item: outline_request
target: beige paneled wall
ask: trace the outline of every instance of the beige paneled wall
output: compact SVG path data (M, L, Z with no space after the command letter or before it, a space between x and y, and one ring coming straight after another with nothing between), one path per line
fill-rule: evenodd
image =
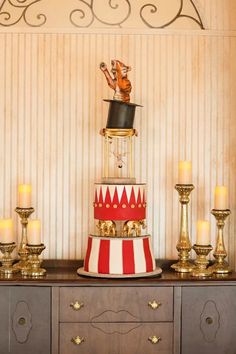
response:
M200 1L195 1L203 19L210 20L203 25L209 29L214 19L208 16L211 11L216 11L223 27L211 27L222 31L181 30L123 29L111 29L107 31L100 29L78 29L74 27L68 32L58 27L50 33L43 27L35 29L30 27L17 33L18 24L0 34L0 157L1 164L0 183L0 216L13 216L17 222L15 212L17 183L32 182L34 204L36 211L34 216L42 219L44 241L47 246L45 258L82 258L85 252L88 232L93 229L93 183L101 177L102 138L97 132L106 125L107 105L102 98L111 98L112 94L98 68L100 61L109 62L111 58L119 58L133 67L129 77L133 84L132 101L142 104L143 108L137 109L135 125L140 134L135 143L135 167L137 179L148 183L148 230L153 236L153 242L156 258L175 258L179 223L178 197L174 187L177 180L177 165L179 159L191 159L193 163L193 178L196 189L192 194L190 229L192 240L195 241L195 221L200 218L209 218L212 222L212 243L215 244L215 232L214 219L209 215L213 204L213 190L216 183L229 185L232 214L226 228L226 242L232 266L236 257L235 230L235 211L236 194L235 183L236 121L235 117L236 77L236 36L226 19L227 10L232 11L232 1ZM224 3L224 21L219 15ZM16 228L20 239L19 224Z
M236 30L236 4L235 0L196 0L195 3L201 15L202 20L206 29L213 30Z

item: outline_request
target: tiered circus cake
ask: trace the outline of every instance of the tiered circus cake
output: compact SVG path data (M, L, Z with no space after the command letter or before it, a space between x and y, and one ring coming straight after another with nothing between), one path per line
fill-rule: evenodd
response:
M109 102L109 110L106 128L101 130L100 134L104 137L103 156L103 175L101 183L96 183L94 193L94 217L96 224L95 233L88 236L88 245L83 268L78 269L78 274L91 276L110 277L132 277L156 275L161 273L161 269L156 267L151 245L151 237L146 232L146 184L137 183L133 175L133 140L137 133L133 126L136 104L129 103L129 94L131 90L131 84L127 77L127 72L130 68L117 60L112 60L112 78L103 62L100 67L106 77L109 86L113 88L115 92L113 100L104 100Z

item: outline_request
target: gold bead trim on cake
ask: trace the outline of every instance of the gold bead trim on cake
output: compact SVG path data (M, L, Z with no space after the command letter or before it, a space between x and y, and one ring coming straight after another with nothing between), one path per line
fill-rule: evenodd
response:
M94 202L93 205L96 209L98 207L100 208L104 205L101 203L98 204ZM147 204L148 203L143 203L145 204L140 204L139 203L138 208L144 207L145 208ZM131 208L133 209L137 206L135 204L131 204ZM117 209L115 208L118 208L118 206L119 205L115 204L114 203L113 208ZM110 204L106 204L106 208L110 208L111 206ZM122 208L126 208L127 207L126 204L122 204Z

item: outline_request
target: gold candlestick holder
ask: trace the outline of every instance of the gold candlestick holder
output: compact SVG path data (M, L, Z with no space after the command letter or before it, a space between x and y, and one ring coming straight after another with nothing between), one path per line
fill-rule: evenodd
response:
M15 268L17 268L21 271L27 269L28 265L28 250L26 249L27 241L27 229L28 219L33 212L34 212L34 208L23 208L17 207L15 210L20 217L21 221L22 229L22 233L21 240L18 252L18 254L20 258L19 262L15 265Z
M39 256L45 248L46 248L44 244L36 245L31 245L27 244L26 246L26 250L29 252L28 266L26 269L22 270L22 274L23 276L36 277L40 277L46 274L46 270L45 269L40 267L43 260L39 259Z
M225 248L223 234L223 230L225 225L225 221L226 219L230 214L231 213L229 209L224 210L220 210L214 209L211 212L215 217L217 221L216 226L217 224L217 237L216 246L213 255L216 258L215 262L210 268L213 273L220 274L227 274L231 272L232 272L229 267L229 265L225 260L226 256L227 258L227 253Z
M178 272L183 273L187 273L192 272L195 267L195 265L189 262L189 254L192 248L191 243L189 238L188 223L188 204L190 200L189 197L194 188L194 184L176 184L175 188L179 194L179 200L181 204L181 216L180 233L179 240L177 244L176 248L178 252L179 261L171 266L171 268Z
M196 243L193 247L193 248L197 255L197 257L195 261L196 267L192 272L191 275L194 277L208 277L213 275L213 273L207 266L209 262L207 259L208 254L210 253L212 249L213 249L211 245L196 245Z
M10 275L19 271L19 270L15 268L12 266L13 262L13 259L11 255L16 246L15 242L11 243L0 243L0 250L3 255L2 259L1 260L2 265L0 268L0 273L4 274L5 275Z

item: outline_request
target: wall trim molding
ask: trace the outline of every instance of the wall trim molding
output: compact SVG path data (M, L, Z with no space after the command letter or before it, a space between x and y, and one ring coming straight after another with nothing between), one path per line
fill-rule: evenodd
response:
M87 28L86 29L56 28L39 28L41 29L33 28L1 28L1 34L7 34L5 33L14 34L50 34L48 35L57 34L74 34L82 35L86 34L99 35L139 35L152 36L156 35L161 36L173 35L180 36L191 36L198 37L196 36L217 37L236 37L236 31L220 30L190 30L192 31L186 30L162 29L156 30L151 31L147 29L146 30L136 29L100 29L96 30Z

